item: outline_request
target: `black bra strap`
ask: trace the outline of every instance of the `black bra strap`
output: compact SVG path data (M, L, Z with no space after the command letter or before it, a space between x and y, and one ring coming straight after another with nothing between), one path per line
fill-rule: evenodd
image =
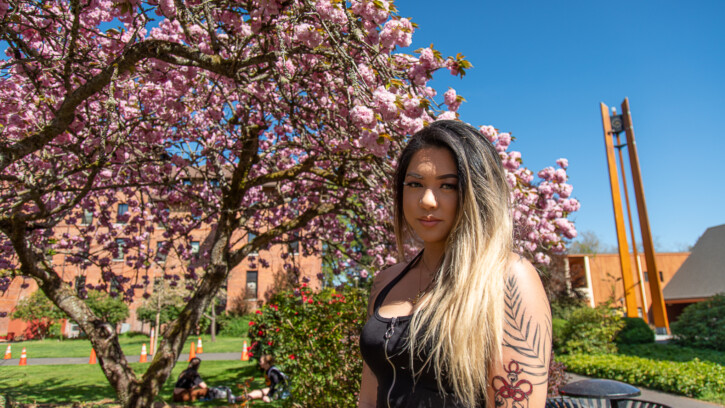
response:
M421 250L406 266L403 271L384 287L382 291L378 295L375 301L374 312L377 312L381 306L385 298L389 292L407 273L411 269L413 265L415 265L422 255L423 251Z

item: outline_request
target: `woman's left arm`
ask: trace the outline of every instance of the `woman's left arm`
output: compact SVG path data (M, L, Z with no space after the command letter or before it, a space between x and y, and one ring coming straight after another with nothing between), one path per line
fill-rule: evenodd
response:
M489 400L498 408L537 408L545 406L547 391L548 371L551 355L552 339L550 306L538 273L528 261L517 255L512 255L504 291L504 315L502 345L502 359L493 363L489 370L488 391Z

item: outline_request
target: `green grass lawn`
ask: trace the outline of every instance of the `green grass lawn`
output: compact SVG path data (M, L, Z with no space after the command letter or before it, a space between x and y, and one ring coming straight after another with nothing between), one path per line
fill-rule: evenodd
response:
M11 343L13 358L19 358L22 348L26 348L28 358L65 357L90 357L91 345L87 339L62 340L52 339L45 340L35 340ZM216 341L212 343L209 335L201 335L204 353L239 352L241 356L244 338L216 336ZM119 341L125 355L141 355L142 344L146 344L148 352L150 346L148 337L141 335L126 336L121 334ZM192 341L196 344L199 336L190 336L187 340L184 352L188 353ZM8 343L0 343L0 352L4 353Z
M26 403L34 403L71 404L75 402L97 402L112 406L115 399L115 394L98 365L56 365L54 366L0 366L0 395L10 395L13 402ZM233 389L236 395L244 392L238 387L251 377L255 377L251 385L252 389L264 387L264 376L253 361L246 362L238 361L203 361L199 371L209 386L226 385ZM187 364L179 363L172 372L157 400L171 402L174 381ZM228 406L227 402L222 400L192 403L196 406ZM145 363L130 364L137 374L143 373L149 364ZM266 404L258 403L253 405L280 407L280 403Z

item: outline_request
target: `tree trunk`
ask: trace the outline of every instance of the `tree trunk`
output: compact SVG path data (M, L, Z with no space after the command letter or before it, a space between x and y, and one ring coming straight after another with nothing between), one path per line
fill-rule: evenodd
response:
M215 299L212 303L211 312L211 320L210 328L211 334L211 342L215 342L216 340L216 314L215 307L216 301Z

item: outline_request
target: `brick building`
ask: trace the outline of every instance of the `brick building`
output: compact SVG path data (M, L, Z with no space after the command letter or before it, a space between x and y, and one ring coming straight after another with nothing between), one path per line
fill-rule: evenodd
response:
M285 273L284 264L291 264L297 267L300 272L299 279L308 278L313 289L320 286L316 275L321 272L321 258L317 256L303 256L299 250L299 243L293 241L288 244L273 245L269 249L248 258L232 269L228 277L226 288L228 310L241 302L252 308L256 307L265 300ZM149 331L150 327L137 319L136 310L141 304L143 292L153 292L153 286L169 275L182 276L188 265L199 262L194 255L191 261L183 261L172 252L166 255L160 255L158 250L155 261L141 269L135 269L125 263L125 257L130 255L119 251L113 257L110 267L114 274L128 278L130 283L143 284L143 289L136 289L134 301L129 304L130 316L119 329L123 331ZM20 320L11 318L11 313L19 301L31 295L38 287L33 278L15 277L6 292L0 292L0 311L8 312L8 316L0 317L0 336L13 333L17 336L24 332L27 324ZM52 257L52 264L62 279L77 288L102 283L101 269L96 266L90 266L84 270L66 261L68 254L58 253ZM212 231L208 225L204 225L192 232L189 242L192 254L202 254L209 244L206 240ZM158 249L162 245L165 228L157 223L149 236L146 244L148 248ZM115 206L116 227L122 226L128 219L128 206L122 199ZM73 225L61 225L56 228L56 236L79 234L79 230ZM80 217L80 224L87 225L94 222L90 213L84 212ZM237 245L242 245L248 242L249 236L243 235L233 238ZM66 324L64 330L65 335L73 335L77 329L74 325ZM124 238L116 238L116 244L122 248L124 244ZM113 288L114 281L107 282ZM90 247L89 251L99 249ZM259 259L265 259L264 265Z

